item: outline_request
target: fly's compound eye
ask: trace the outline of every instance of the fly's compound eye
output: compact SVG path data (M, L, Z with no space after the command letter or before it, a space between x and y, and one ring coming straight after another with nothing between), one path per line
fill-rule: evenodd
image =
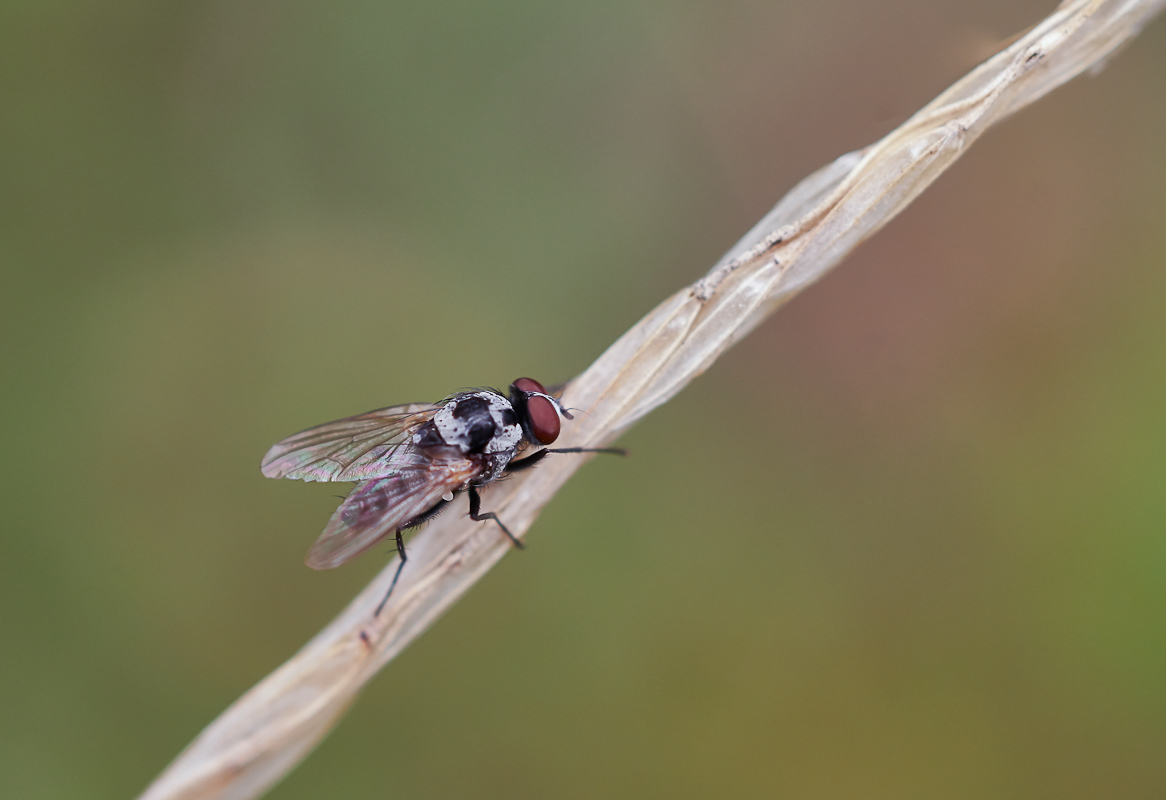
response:
M554 442L560 433L561 425L559 409L542 384L531 378L526 377L515 380L512 384L512 398L516 407L524 417L525 427L538 443L545 446Z
M530 430L540 445L549 445L556 440L560 432L561 424L558 412L551 401L542 395L533 395L527 398L526 412Z
M537 381L531 378L524 377L518 379L513 382L512 386L521 391L528 394L532 393L547 394L546 389Z

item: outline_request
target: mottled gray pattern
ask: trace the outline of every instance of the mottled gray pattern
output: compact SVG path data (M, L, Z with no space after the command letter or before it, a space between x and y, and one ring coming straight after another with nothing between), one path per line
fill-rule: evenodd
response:
M434 417L433 422L439 434L447 444L458 447L464 454L470 452L469 433L469 426L466 422L455 417L454 411L458 403L472 397L480 398L488 402L490 413L495 425L495 435L482 452L489 454L505 452L516 447L522 436L521 427L517 424L506 425L502 415L509 409L511 419L515 418L511 404L506 398L492 391L480 391L465 394L445 404Z

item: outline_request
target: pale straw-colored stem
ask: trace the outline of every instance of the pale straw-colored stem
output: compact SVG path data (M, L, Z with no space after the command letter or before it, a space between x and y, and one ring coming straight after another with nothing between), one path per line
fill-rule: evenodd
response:
M587 411L565 427L561 446L602 446L671 397L796 292L816 280L903 209L991 125L1085 70L1096 69L1166 5L1166 0L1078 0L1066 2L1041 23L951 87L883 140L840 158L802 181L701 280L669 297L615 343L564 391L565 405ZM193 741L143 794L143 800L243 799L257 797L291 770L329 731L366 682L440 616L512 547L494 525L471 522L465 515L450 514L436 520L412 540L408 565L380 617L372 616L396 568L395 560L331 623L292 658L239 699ZM524 534L547 502L583 462L583 458L558 458L489 489L489 504L518 536ZM386 739L392 735L391 720L386 720Z

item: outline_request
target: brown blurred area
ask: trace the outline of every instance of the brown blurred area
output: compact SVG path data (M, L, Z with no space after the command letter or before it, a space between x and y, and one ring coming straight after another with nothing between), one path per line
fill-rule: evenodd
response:
M549 384L573 376L659 300L696 278L799 179L836 156L876 140L1054 5L1034 2L600 3L15 2L0 12L0 478L0 797L134 797L213 716L313 636L387 560L390 548L332 573L311 572L301 559L334 507L337 487L263 480L257 463L269 444L312 423L530 374ZM1166 272L1166 25L1159 19L1097 76L1079 78L992 131L897 220L624 438L630 460L592 463L545 510L527 541L371 685L333 735L270 797L1162 798L1166 788Z

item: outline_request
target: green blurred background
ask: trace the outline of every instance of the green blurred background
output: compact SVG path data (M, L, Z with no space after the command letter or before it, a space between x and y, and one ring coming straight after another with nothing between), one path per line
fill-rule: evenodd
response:
M138 793L203 726L328 622L386 561L387 551L328 574L305 569L301 558L335 505L335 487L263 480L257 463L271 442L309 425L395 402L436 399L463 385L503 385L525 373L553 383L577 373L660 299L697 277L800 178L839 154L876 140L1012 35L1051 11L1052 0L618 3L9 1L0 8L0 503L0 797L125 799ZM1166 795L1166 23L1157 22L1098 77L1079 79L992 132L897 221L624 438L631 460L591 462L542 514L522 556L510 556L371 685L335 732L271 798L1159 798Z

